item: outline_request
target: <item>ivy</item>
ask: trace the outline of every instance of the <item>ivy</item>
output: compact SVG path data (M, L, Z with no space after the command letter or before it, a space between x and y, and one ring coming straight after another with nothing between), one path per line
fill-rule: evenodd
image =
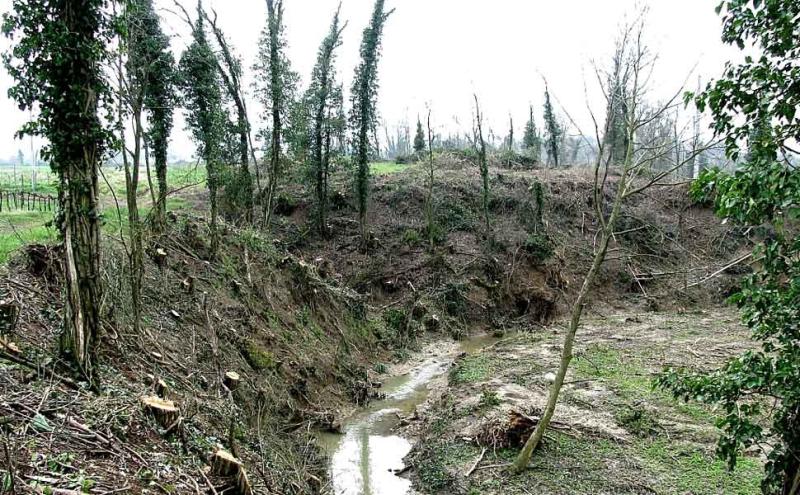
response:
M690 192L692 199L699 202L713 202L717 215L731 222L748 226L767 225L772 231L756 249L757 269L743 284L740 292L730 299L741 309L743 321L750 329L757 348L732 359L719 369L710 373L676 369L667 370L658 380L659 385L672 391L677 397L720 405L725 413L717 422L722 431L718 444L718 454L735 469L737 454L744 448L757 448L768 458L761 490L766 494L794 494L800 484L800 323L800 237L796 226L800 214L800 172L792 160L792 146L800 140L800 120L796 110L800 104L800 24L796 21L800 15L800 3L786 0L724 0L717 9L723 18L723 41L740 47L757 46L762 53L758 58L747 57L741 65L728 64L722 78L709 84L700 95L687 94L687 100L694 99L701 110L708 110L714 118L713 131L725 139L728 154L732 159L743 158L745 162L732 174L717 169L706 170L692 186ZM747 153L740 150L745 142Z

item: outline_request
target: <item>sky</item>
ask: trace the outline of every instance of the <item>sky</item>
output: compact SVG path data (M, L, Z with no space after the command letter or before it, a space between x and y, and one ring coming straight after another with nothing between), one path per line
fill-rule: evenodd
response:
M498 136L507 134L509 114L515 119L516 132L521 135L531 103L540 122L545 78L562 114L568 113L585 134L591 132L587 105L601 112L603 107L594 79L593 64L605 65L613 50L615 38L625 20L635 17L645 4L648 8L646 35L651 50L658 55L651 98L655 100L669 98L686 82L693 89L699 81L717 77L734 53L720 41L721 23L714 9L719 0L605 0L386 0L387 9L396 9L386 23L380 67L379 115L390 127L406 119L414 125L418 115L425 115L430 106L434 125L442 133L471 130L472 94L478 94L488 125ZM339 0L285 0L285 18L289 60L307 84L320 43L325 35ZM265 0L205 0L205 5L217 11L220 24L243 61L247 73L256 58L258 38L266 22ZM337 70L340 78L348 89L358 57L361 34L368 21L373 7L373 0L342 0L342 19L348 22L338 54ZM7 96L10 79L4 68L0 68L0 160L16 156L19 149L29 156L32 143L14 140L14 132L27 118ZM187 46L188 32L182 19L175 14L174 0L155 0L166 32L171 36L176 56ZM172 156L190 158L195 149L179 115L170 150ZM253 100L249 105L254 126L259 127L258 105ZM11 9L12 0L0 0L0 12ZM191 12L195 0L178 0ZM6 51L11 43L0 37L0 51ZM253 82L246 72L245 83Z

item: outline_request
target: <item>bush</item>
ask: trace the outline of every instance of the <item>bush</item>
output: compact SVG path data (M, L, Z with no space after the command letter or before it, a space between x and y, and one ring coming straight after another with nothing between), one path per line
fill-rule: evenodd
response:
M441 302L447 313L451 316L457 317L459 316L463 317L467 309L466 300L467 287L463 284L460 284L449 282L445 287L441 294Z
M450 232L456 231L471 232L476 229L477 220L477 216L472 210L465 206L463 202L449 198L447 198L437 207L436 224L441 226L445 231Z
M550 238L546 234L540 233L533 233L528 236L523 244L523 249L532 259L536 263L540 264L545 262L553 256L554 252L553 244Z

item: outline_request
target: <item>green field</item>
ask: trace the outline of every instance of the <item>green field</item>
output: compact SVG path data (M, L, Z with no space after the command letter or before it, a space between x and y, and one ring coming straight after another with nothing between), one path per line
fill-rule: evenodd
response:
M0 215L0 264L6 263L16 250L27 244L56 242L57 238L57 231L51 224L55 213L4 208ZM100 201L102 209L103 230L109 233L119 234L121 228L126 228L128 222L125 201L125 176L122 170L111 167L104 167L100 179ZM21 167L15 172L9 169L0 170L0 191L34 192L56 196L57 192L57 185L55 177L48 169L41 167L36 172L36 187L34 188L32 179L34 172L30 167ZM168 200L168 210L179 210L187 206L187 200L181 195L192 189L204 186L206 176L204 167L182 166L168 169L168 183L171 190L177 190ZM152 202L146 174L140 177L139 204L140 215L143 219L149 214Z
M57 238L56 229L49 225L53 218L53 212L45 212L5 209L0 214L0 264L6 263L12 254L22 246L32 243L56 242ZM117 235L126 230L128 222L125 201L125 175L121 169L113 167L103 167L100 179L100 198L103 220L103 231ZM57 183L54 175L47 167L40 167L35 171L30 167L19 167L16 171L6 168L0 170L0 191L34 192L56 196L57 192ZM171 190L175 191L168 200L168 209L174 211L188 207L186 192L205 187L206 172L204 166L185 165L168 168L168 183ZM144 170L140 178L139 201L140 218L144 219L149 214L152 202L147 176ZM376 162L371 165L372 174L379 176L395 174L408 170L413 165L390 162ZM36 179L35 188L33 178L35 173Z

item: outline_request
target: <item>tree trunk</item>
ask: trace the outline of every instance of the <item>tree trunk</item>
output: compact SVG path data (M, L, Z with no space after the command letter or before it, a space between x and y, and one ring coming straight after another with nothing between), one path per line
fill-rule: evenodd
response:
M56 122L56 126L63 132L77 133L83 137L80 146L66 147L62 162L58 164L59 180L59 196L62 212L61 228L65 246L65 292L64 329L61 342L62 350L69 352L82 373L91 381L93 348L99 332L101 288L100 271L100 238L98 200L98 169L101 158L101 144L97 137L97 129L100 125L97 114L98 96L96 92L97 76L100 68L90 59L84 59L69 68L67 81L57 81L58 87L71 87L77 92L73 97L81 99L80 113L66 117L69 121ZM70 8L58 9L58 15L70 34L67 38L77 45L94 40L96 26L85 22L85 16L95 9L85 2L71 2ZM64 50L71 50L73 46L66 46Z
M531 455L542 439L553 417L560 393L573 356L572 352L577 332L587 296L596 278L597 273L605 258L608 246L619 211L620 207L616 205L603 233L600 248L596 253L591 267L585 278L578 296L572 308L569 328L564 338L564 343L559 367L555 381L552 385L548 397L548 401L543 415L534 432L523 448L513 465L512 470L518 473L524 470L530 462Z
M427 119L428 141L428 146L429 176L426 206L426 212L428 228L429 246L431 252L433 252L435 247L434 228L434 212L433 203L434 181L434 168L433 145L433 138L431 124L431 112L429 109Z
M167 147L160 145L154 145L154 161L158 191L156 201L156 211L157 225L163 226L166 218L166 208L168 192L168 184L167 173L168 169L167 158Z
M63 165L61 202L63 211L63 232L65 247L65 290L66 296L64 330L62 341L62 349L70 353L83 374L91 381L93 347L97 338L100 323L99 304L101 291L99 270L100 246L99 220L97 212L97 157L88 149L83 162L75 162Z

